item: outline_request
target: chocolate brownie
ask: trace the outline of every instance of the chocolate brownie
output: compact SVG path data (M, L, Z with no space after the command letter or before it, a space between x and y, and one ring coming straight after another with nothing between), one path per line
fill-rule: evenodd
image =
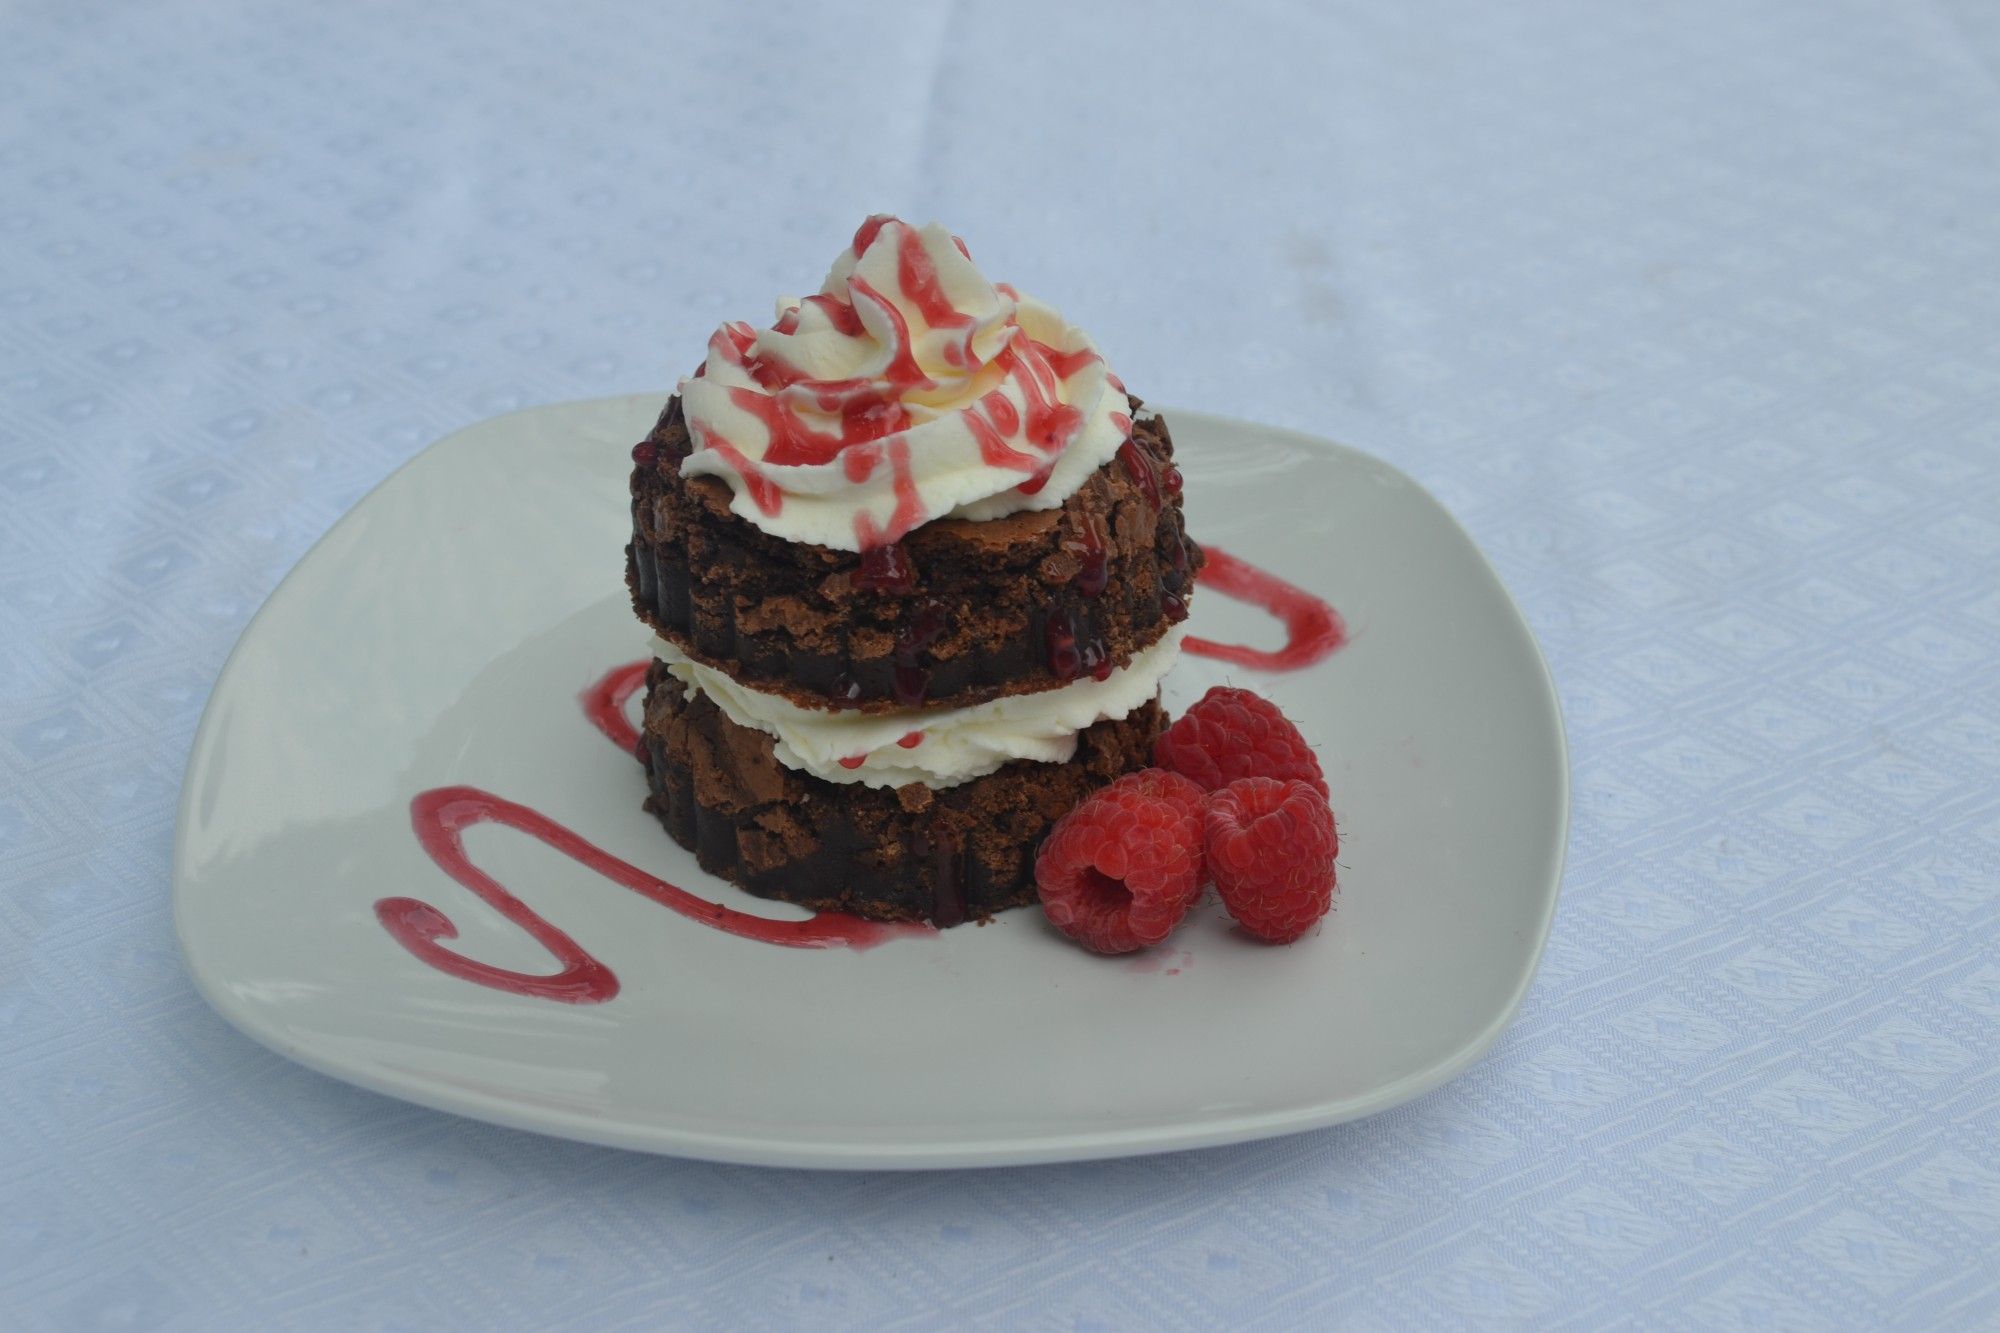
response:
M972 702L1052 688L1086 673L1104 677L1180 620L1203 554L1186 535L1171 438L1164 421L1133 406L1133 438L1058 509L1017 513L989 521L938 520L921 526L894 545L863 554L780 540L729 512L730 490L715 476L682 477L678 469L692 444L675 396L635 455L631 484L634 539L627 549L627 579L639 616L689 655L752 687L785 695L806 706L890 709Z
M1075 757L1059 765L1017 760L986 776L938 790L915 783L895 789L832 783L779 764L767 734L732 723L709 698L685 687L656 661L648 675L640 753L652 793L645 805L706 869L761 897L878 919L927 919L945 927L1034 901L1033 859L1046 830L1085 796L1119 776L1147 765L1165 715L1152 700L1122 720L1103 720L1080 732Z

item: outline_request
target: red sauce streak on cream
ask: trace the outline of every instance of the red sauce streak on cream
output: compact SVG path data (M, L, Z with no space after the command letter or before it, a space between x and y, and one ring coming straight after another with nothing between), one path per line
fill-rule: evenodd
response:
M882 449L872 443L865 446L854 448L843 453L842 458L843 471L848 480L857 484L865 481L872 475L882 456Z
M649 657L612 669L578 696L588 721L622 751L633 754L639 742L640 734L624 712L627 701L643 686L651 661Z
M987 418L996 430L1010 435L1020 428L1019 412L1001 390L996 389L989 392L980 399L980 405L984 408Z
M858 336L864 330L859 316L852 306L830 294L818 294L806 297L798 309L801 313L805 305L815 306L825 314L829 323L835 330L848 337Z
M856 256L862 254L872 243L884 226L897 219L888 214L875 214L866 219L857 230L852 240L851 249Z
M1005 375L1012 378L1021 388L1026 409L1025 432L1030 442L1047 453L1059 453L1082 427L1082 413L1073 406L1057 401L1058 380L1047 359L1048 349L1022 336L1014 340L995 358L995 364L1003 366Z
M755 332L747 323L736 321L724 325L710 338L709 351L728 364L742 366L747 364L748 351L755 339ZM701 369L705 370L705 362Z
M1286 630L1285 646L1272 652L1190 636L1183 642L1183 651L1265 670L1286 671L1302 669L1323 660L1344 645L1347 636L1343 621L1330 605L1302 589L1216 547L1203 544L1207 562L1196 579L1198 584L1221 594L1260 607L1278 619Z
M769 434L761 462L773 466L801 466L820 465L831 461L840 451L843 443L840 437L809 430L794 413L783 410L778 402L768 395L735 386L727 391L731 401L739 409L757 418Z
M891 445L891 460L895 470L895 482L898 505L892 517L890 529L885 536L888 541L898 540L923 522L925 517L922 501L913 476L907 440L898 436Z
M918 232L906 225L898 238L898 284L931 328L941 330L964 330L966 336L952 349L960 354L955 357L947 355L947 360L956 365L965 365L969 357L968 344L975 322L971 315L957 310L942 289L940 278Z
M1081 348L1069 353L1060 353L1051 348L1043 347L1044 353L1051 369L1060 380L1067 380L1083 368L1102 359L1096 351L1088 348Z
M811 430L797 414L787 409L778 399L745 388L735 387L727 390L734 406L758 419L769 435L761 463L770 466L817 466L831 462L845 450L906 429L910 423L909 413L900 403L859 396L840 404L841 428L838 435Z
M858 546L864 551L898 541L926 519L922 499L914 479L907 436L897 435L887 440L887 455L891 465L896 502L886 526L878 527L873 517L865 511L856 514L854 522ZM848 476L861 481L873 470L872 461L868 470L856 478L851 467Z
M1050 479L1054 468L1054 463L1052 462L1027 479L1017 485L1016 489L1022 494L1032 496L1044 488Z
M867 756L864 754L840 758L837 762L843 769L852 770L860 768L866 761Z
M1011 404L996 389L980 401L987 414L983 416L979 410L969 410L962 413L961 418L973 436L979 448L982 461L989 466L1012 468L1029 472L1037 471L1043 465L1040 458L1014 449L1006 443L1000 431L1011 431L1014 427L998 425L1000 415L991 405L995 399L1004 410L1004 415L1018 424L1018 417Z
M868 301L878 309L891 329L891 361L880 376L884 381L898 389L934 387L934 383L921 369L915 360L908 323L899 309L857 274L849 277L849 289L855 296ZM839 381L842 385L859 382L855 381Z
M926 735L921 729L907 733L895 742L899 747L907 749L917 748L923 741Z
M753 502L761 512L768 516L779 514L783 504L783 494L780 488L766 476L758 465L750 460L724 438L704 426L705 446L719 454L739 474Z

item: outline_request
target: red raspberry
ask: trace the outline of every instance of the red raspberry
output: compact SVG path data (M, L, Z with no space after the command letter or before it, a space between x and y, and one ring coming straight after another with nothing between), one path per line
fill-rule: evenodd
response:
M1154 754L1155 764L1174 770L1212 792L1246 776L1306 781L1325 799L1329 791L1317 759L1295 726L1267 699L1241 688L1214 686L1157 739Z
M1339 843L1333 815L1324 795L1304 781L1254 777L1241 779L1210 795L1205 824L1206 859L1226 909L1249 933L1276 945L1297 939L1329 910L1336 883L1335 860Z
M1060 820L1041 845L1034 871L1045 913L1059 931L1093 951L1109 954L1130 952L1163 942L1199 898L1204 880L1202 858L1204 793L1189 780L1164 770L1150 769L1127 775L1086 799Z

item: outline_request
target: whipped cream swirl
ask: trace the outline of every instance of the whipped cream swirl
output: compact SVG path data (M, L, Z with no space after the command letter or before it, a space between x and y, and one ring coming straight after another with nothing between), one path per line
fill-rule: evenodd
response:
M760 332L741 322L725 325L711 338L704 366L678 386L693 445L682 473L723 477L732 489L732 512L780 539L856 552L891 543L926 522L945 517L985 520L1021 510L1057 508L1121 447L1132 429L1123 387L1086 336L1049 307L983 277L959 240L935 222L922 228L879 214L865 222L816 295L780 300L777 324Z
M776 694L752 689L693 659L665 639L654 638L652 651L687 688L707 695L731 722L771 735L778 762L827 781L893 787L914 783L942 789L988 774L1017 758L1060 764L1074 757L1078 732L1098 721L1121 719L1157 696L1161 680L1178 656L1185 628L1178 625L1101 681L1087 676L1056 689L1000 698L972 706L875 713L809 709Z

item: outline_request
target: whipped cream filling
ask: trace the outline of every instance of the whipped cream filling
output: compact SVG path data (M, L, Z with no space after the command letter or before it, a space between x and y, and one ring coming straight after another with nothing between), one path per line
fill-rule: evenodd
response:
M853 552L892 542L922 524L945 516L978 520L1062 505L1129 437L1131 425L1124 388L1085 335L1049 307L982 276L959 241L937 223L920 228L878 215L865 222L816 295L779 301L777 324L760 332L741 322L724 325L711 339L703 368L678 385L693 446L682 473L720 476L732 488L732 512L775 537Z
M685 686L708 696L733 723L770 734L778 762L827 781L893 787L915 782L942 789L991 773L1016 758L1061 764L1074 756L1078 732L1100 720L1122 719L1158 694L1160 682L1179 654L1185 627L1176 626L1102 681L1087 676L1052 690L1006 697L966 707L870 713L809 709L781 696L745 687L725 674L693 660L667 640L655 637L652 651Z

